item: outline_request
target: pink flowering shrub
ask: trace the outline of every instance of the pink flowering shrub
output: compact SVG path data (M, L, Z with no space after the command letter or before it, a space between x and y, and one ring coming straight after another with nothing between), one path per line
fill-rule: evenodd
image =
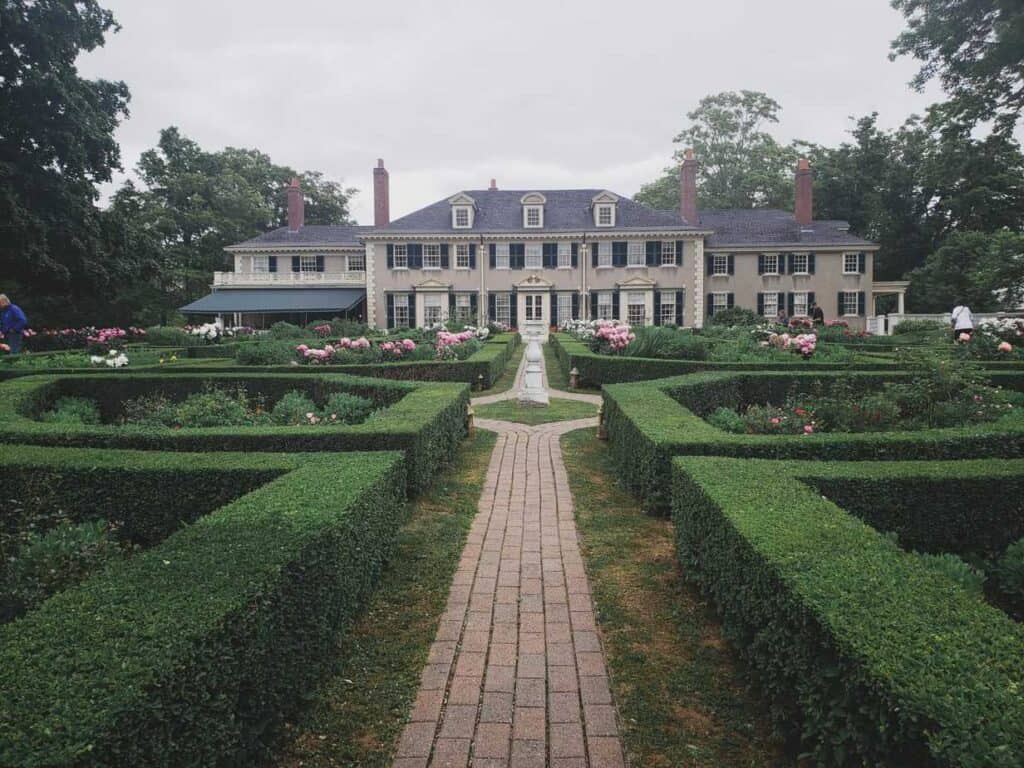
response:
M330 324L323 324L314 326L313 331L319 338L326 338L331 335L332 329Z
M592 350L607 354L621 354L636 338L629 325L622 324L617 321L597 321L592 324L593 328L592 334L586 338Z

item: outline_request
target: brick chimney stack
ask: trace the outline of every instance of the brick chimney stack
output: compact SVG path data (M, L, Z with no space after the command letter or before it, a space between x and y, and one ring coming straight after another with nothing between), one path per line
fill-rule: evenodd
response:
M697 163L692 148L687 148L684 153L684 159L680 169L680 213L683 219L690 225L698 225L697 200Z
M797 223L802 226L810 226L813 220L813 172L806 158L800 158L795 173L795 200L794 213Z
M386 227L390 222L389 175L385 168L383 159L378 159L373 172L374 190L374 227Z
M288 222L289 231L294 232L298 231L304 224L304 200L298 177L293 177L287 188Z
M495 191L497 190L496 179L491 177L489 189L491 191Z

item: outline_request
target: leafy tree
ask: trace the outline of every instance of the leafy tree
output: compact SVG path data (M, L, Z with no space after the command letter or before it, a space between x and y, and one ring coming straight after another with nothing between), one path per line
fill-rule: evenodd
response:
M744 90L739 92L724 92L707 96L687 116L691 123L673 139L674 143L693 148L701 166L698 178L698 205L703 208L787 208L792 205L793 193L792 173L797 159L795 148L783 146L764 130L765 125L777 123L781 106L764 93ZM634 199L642 203L664 209L677 208L679 203L678 164L682 162L683 150L674 154L675 166L666 169L663 177L641 189Z
M992 121L997 132L1007 136L1012 132L1024 107L1024 5L1018 0L892 0L892 6L904 14L909 27L893 41L890 58L908 54L924 63L910 85L919 90L937 76L950 98L935 108L941 123L958 129Z
M989 311L1016 308L1024 297L1024 234L1004 230L997 232L958 232L953 234L912 273L908 301L912 311L938 312L947 311L960 302L965 302L976 311Z
M128 89L124 83L81 78L74 63L79 55L103 45L107 33L119 29L111 13L92 0L6 0L0 4L0 250L0 269L8 288L26 308L33 323L74 321L104 302L104 296L132 271L132 263L111 260L103 248L104 226L96 204L98 182L109 181L121 158L112 132L127 113Z

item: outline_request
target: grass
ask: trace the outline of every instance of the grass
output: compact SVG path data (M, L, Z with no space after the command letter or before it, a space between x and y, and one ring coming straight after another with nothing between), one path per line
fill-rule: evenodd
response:
M479 418L493 419L521 423L529 425L586 418L597 416L597 406L586 402L556 398L551 398L549 406L535 405L521 405L515 400L506 400L474 407L475 414Z
M496 435L480 430L462 444L452 464L411 507L410 520L400 531L396 553L364 615L338 644L335 676L323 683L299 721L290 724L278 764L281 768L353 766L371 768L387 766L419 684L420 675L446 603L448 590L477 506Z
M565 391L569 390L568 371L564 369L554 352L551 343L543 345L544 363L549 385L552 389ZM579 388L577 391L585 393L600 394L600 388Z
M623 728L623 739L632 765L652 767L671 766L757 767L784 764L779 747L770 739L768 711L746 688L743 668L727 646L713 610L682 576L675 555L672 522L643 513L634 498L608 479L615 475L607 444L595 439L594 429L573 431L562 438L563 454L576 509L576 518L605 644L605 650Z
M514 384L517 370L524 352L525 345L519 344L511 354L502 375L498 379L491 388L477 392L473 392L474 396L483 396L502 393L509 390Z

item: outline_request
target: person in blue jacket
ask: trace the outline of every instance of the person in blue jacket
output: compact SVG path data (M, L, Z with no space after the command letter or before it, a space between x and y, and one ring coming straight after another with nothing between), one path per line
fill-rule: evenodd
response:
M11 354L17 354L21 352L24 332L27 326L27 318L21 308L11 302L6 294L0 294L0 330L3 334L3 341L9 346Z

